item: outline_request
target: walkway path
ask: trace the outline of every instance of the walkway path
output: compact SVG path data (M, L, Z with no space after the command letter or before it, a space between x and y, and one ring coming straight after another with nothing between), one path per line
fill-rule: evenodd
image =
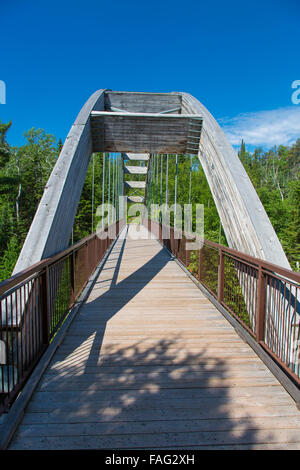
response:
M150 239L147 230L142 228L136 241L136 226L130 226L118 240L96 282L87 302L83 305L72 324L66 337L39 384L9 449L118 449L129 448L172 449L212 448L217 449L300 449L300 414L291 398L253 351L237 334L234 329L155 239Z

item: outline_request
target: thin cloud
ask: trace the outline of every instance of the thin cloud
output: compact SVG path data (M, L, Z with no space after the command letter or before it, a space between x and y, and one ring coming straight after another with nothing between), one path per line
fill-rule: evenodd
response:
M281 108L274 110L242 114L230 119L225 118L218 121L233 146L240 145L242 138L248 145L271 147L275 145L292 145L300 135L300 107L294 106L293 107Z

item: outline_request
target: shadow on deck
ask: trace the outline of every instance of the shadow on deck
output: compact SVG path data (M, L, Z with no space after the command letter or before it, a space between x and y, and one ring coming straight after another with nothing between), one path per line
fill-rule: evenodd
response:
M170 258L169 254L154 241L145 243L139 241L135 247L126 239L118 241L93 288L93 295L82 308L42 379L27 409L23 420L11 444L10 449L211 449L299 448L300 419L290 398L274 377L254 353L236 334L232 328L215 308ZM137 255L130 255L130 260L146 257L145 263L130 272L128 259L131 247ZM164 273L165 293L159 293L161 288L158 275ZM128 256L123 264L125 252Z

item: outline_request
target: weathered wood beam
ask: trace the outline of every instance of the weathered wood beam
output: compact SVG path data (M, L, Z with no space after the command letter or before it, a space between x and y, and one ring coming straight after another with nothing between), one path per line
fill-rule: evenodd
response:
M92 110L104 110L104 90L99 90L92 95L82 108L70 130L56 164L46 185L44 192L13 272L15 274L31 265L68 247L74 221L92 150L92 138L90 130L90 114Z
M105 91L105 110L109 110L113 108L111 107L125 110L128 112L136 112L159 113L171 108L181 108L181 96L168 93L155 93L135 92L113 91Z
M147 174L147 167L137 166L124 166L124 173L127 174L138 175Z
M143 203L144 201L144 197L140 196L127 196L127 198L128 202L139 203Z
M175 114L130 113L110 112L98 112L96 111L91 113L91 123L93 143L93 150L96 152L102 152L109 151L114 152L159 153L193 153L197 155L202 125L202 116ZM189 132L193 130L193 135Z
M134 161L148 161L150 157L151 156L147 153L142 154L140 153L125 153L124 156L125 161L126 159Z
M136 188L141 189L145 189L146 185L146 182L144 181L125 181L125 183L129 188L134 189Z

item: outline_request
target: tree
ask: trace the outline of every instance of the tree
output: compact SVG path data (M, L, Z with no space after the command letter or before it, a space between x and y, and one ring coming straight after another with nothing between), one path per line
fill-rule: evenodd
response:
M55 144L55 137L45 133L42 129L31 129L25 134L26 144L18 148L10 148L6 141L6 134L12 123L4 124L0 123L0 181L1 185L0 194L0 254L3 258L0 269L0 278L9 277L7 274L10 268L12 270L28 231L51 171L57 158L57 148Z
M10 239L8 243L7 248L4 253L1 259L0 264L0 282L10 277L15 265L18 258L21 247L20 242L14 234Z

